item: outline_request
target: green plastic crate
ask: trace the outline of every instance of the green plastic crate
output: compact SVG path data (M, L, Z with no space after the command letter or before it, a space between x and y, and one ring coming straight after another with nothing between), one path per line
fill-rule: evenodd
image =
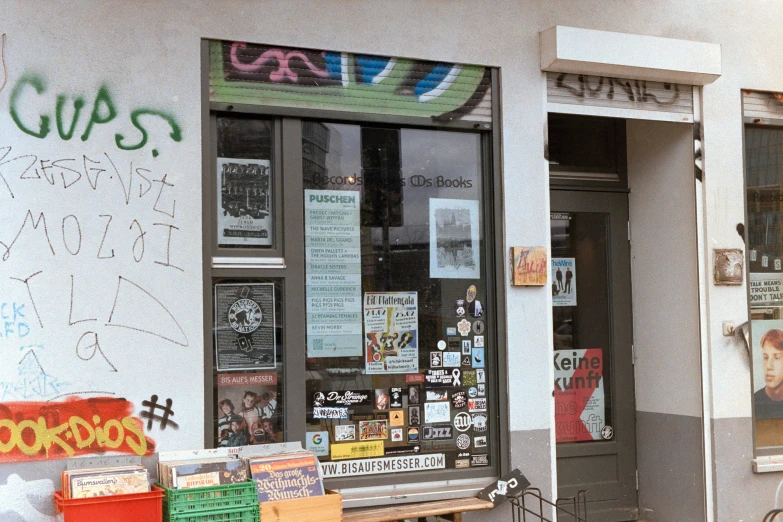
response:
M258 497L254 482L244 482L238 484L177 490L164 488L166 493L163 501L164 513L169 515L212 514L216 511L225 512L237 509L246 509L255 507L258 512ZM215 518L206 520L246 520L243 518Z
M255 506L239 509L204 512L196 512L180 514L173 514L169 513L164 509L164 522L259 522L260 518L260 513L259 506L256 502Z

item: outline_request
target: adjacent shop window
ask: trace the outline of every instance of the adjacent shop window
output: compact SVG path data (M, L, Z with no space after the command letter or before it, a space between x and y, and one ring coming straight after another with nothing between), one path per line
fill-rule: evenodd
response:
M783 128L748 125L745 130L745 155L747 220L746 235L747 262L749 267L750 333L753 370L753 378L755 429L755 444L757 449L768 449L778 454L783 444L783 318L780 311L783 306L783 235L781 229L781 211L783 207Z
M326 477L337 478L403 472L482 468L495 464L497 417L493 332L487 330L495 312L487 301L487 245L485 240L481 134L305 121L302 125L304 227L306 266L306 393L307 445L320 456Z

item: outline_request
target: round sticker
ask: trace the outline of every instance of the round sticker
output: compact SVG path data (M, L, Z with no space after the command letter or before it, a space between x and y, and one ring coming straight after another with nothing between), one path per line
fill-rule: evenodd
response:
M483 334L484 330L484 325L483 321L475 321L472 326L472 328L473 332L477 335L479 335Z
M444 340L440 340L437 344L437 348L440 350L445 350L447 346L447 344Z
M470 322L465 319L462 319L457 325L457 327L462 337L463 336L467 336L471 330L471 326ZM482 330L483 328L483 323L482 325ZM475 326L474 329L475 331Z
M260 326L262 319L262 312L260 306L254 301L250 299L239 299L231 306L228 312L228 318L230 326L237 332L245 334L254 332Z
M470 397L476 397L477 395L477 389L474 387L470 387L468 393Z
M458 436L456 440L456 444L459 449L463 450L467 449L470 445L470 437L467 435L463 433Z
M472 419L469 414L464 412L460 412L455 416L454 421L454 426L459 432L464 432L470 429L472 425Z
M613 436L613 429L610 425L605 425L601 432L601 435L603 439L608 440L612 438Z
M468 287L466 295L466 301L471 304L474 300L476 296L477 291L475 285L472 285Z

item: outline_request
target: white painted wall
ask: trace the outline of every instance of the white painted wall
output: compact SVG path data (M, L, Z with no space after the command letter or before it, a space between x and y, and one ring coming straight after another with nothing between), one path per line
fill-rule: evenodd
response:
M174 219L154 211L155 190L126 204L116 179L101 179L104 188L93 192L82 183L67 190L8 174L13 200L0 183L0 242L13 240L27 210L45 213L55 255L51 255L39 231L24 233L7 261L0 263L0 296L5 301L30 303L24 287L9 277L24 277L43 269L30 283L45 328L32 324L30 334L21 342L0 341L1 379L13 379L20 343L40 344L41 365L62 383L64 393L106 389L138 404L153 393L173 399L180 431L152 429L150 435L165 449L201 445L202 391L201 238L200 227L200 38L220 38L499 66L502 76L506 246L549 244L547 167L544 160L545 82L539 70L538 32L557 24L719 43L723 53L723 77L704 88L705 221L708 262L714 248L744 248L734 226L743 219L740 88L783 90L783 68L777 39L783 4L729 0L715 4L605 0L533 2L497 1L489 3L400 0L396 2L235 1L217 4L195 4L187 1L115 3L86 1L32 5L21 1L3 3L0 33L7 33L8 83L0 93L0 146L13 146L13 154L32 154L44 159L112 156L125 174L131 164L152 170L153 180L166 173L174 186L164 201L178 200ZM508 288L511 430L549 429L553 423L550 300L545 288ZM708 337L711 350L714 417L746 417L750 415L749 366L742 348L721 336L721 320L746 320L745 287L708 287ZM41 96L25 90L22 117L32 126L41 112L53 114L57 94L83 95L89 104L102 84L106 84L119 114L113 122L95 128L89 140L81 142L84 118L70 142L57 138L56 129L44 140L22 134L8 115L10 91L25 72L40 74L48 83ZM106 326L120 275L156 294L176 318L189 342L186 348L140 332ZM178 144L167 136L166 124L150 123L150 143L138 152L120 152L113 141L115 133L138 137L129 121L129 112L138 107L158 108L175 114L184 136ZM120 370L112 376L99 356L85 362L75 356L75 341L90 328L97 330L105 355ZM83 227L83 250L75 257L63 250L61 220L68 214L78 215ZM153 263L165 257L165 242L155 222L176 224L170 259L185 272ZM147 232L144 259L138 264L131 258L134 233L128 227L137 218ZM71 274L75 274L75 317L96 317L96 323L67 324ZM114 216L104 247L116 251L113 260L96 259L105 224L102 213ZM147 326L178 333L163 321L163 316L143 313ZM4 175L15 164L0 165ZM151 156L153 146L161 151L157 159Z

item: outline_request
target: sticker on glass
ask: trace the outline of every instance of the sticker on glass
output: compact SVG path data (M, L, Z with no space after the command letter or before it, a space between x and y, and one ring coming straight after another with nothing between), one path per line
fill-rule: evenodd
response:
M485 384L481 383L477 385L477 395L481 397L485 396Z
M405 426L404 418L404 414L403 410L391 410L389 413L389 420L390 426Z
M308 432L306 436L306 449L313 452L317 456L329 456L329 435L328 431L319 431L317 432Z
M452 404L453 409L463 409L467 404L467 399L465 391L457 391L452 393L452 398L451 396Z
M441 402L425 403L424 416L424 422L428 424L433 423L446 423L450 422L450 403L447 401Z
M461 351L463 355L470 355L471 353L472 346L471 345L471 341L469 340L462 340L461 345Z
M483 321L475 321L472 326L472 330L474 334L479 335L483 334L484 332L484 325Z
M470 429L472 425L472 419L469 413L463 412L459 412L455 417L453 423L454 427L460 432L464 432Z
M420 406L408 406L408 422L410 426L417 426L420 424L420 420L421 410Z
M484 352L484 348L473 348L472 353L472 366L475 368L484 368L485 364Z
M485 412L487 407L487 403L486 398L476 398L474 399L469 399L468 404L468 408L470 412Z
M419 386L408 386L408 405L415 405L420 404L420 390Z
M414 427L410 427L407 431L407 435L408 443L411 444L418 444L419 442L419 428Z
M470 447L470 436L466 434L462 433L457 437L456 442L457 448L461 450L465 450Z
M473 343L475 347L484 347L484 336L474 336L474 341Z
M455 368L460 366L460 362L461 354L458 352L443 352L443 367L450 368Z
M462 299L457 299L455 302L455 315L458 317L465 317L465 301Z
M479 247L480 224L479 219L479 201L473 200L430 198L429 203L430 243L430 278L475 279L480 278Z
M392 442L402 442L403 438L403 429L401 428L395 428L391 429L391 438Z
M402 388L398 387L391 387L390 390L390 408L402 408Z
M475 386L477 382L477 370L472 370L468 371L463 371L463 386Z
M360 440L383 440L388 438L388 421L384 420L373 420L369 421L359 421L359 428Z
M440 352L430 352L430 368L439 368L443 366L443 354Z
M439 402L446 401L449 399L448 390L426 390L426 401Z
M601 435L603 439L608 440L612 439L613 435L613 429L610 425L605 425L601 431Z
M313 419L348 419L348 407L313 407Z
M551 258L552 288L552 300L554 307L565 306L576 306L577 304L575 269L575 258Z
M476 371L476 381L479 383L485 383L485 370L483 369L479 369L477 370Z
M473 413L472 416L473 430L476 432L483 432L487 431L487 415L483 413Z
M366 374L388 374L418 372L418 300L417 292L396 292L382 293L366 292L363 303L366 357Z
M336 442L355 441L355 425L336 425L334 428L335 440Z
M448 327L447 326L446 331L447 336L453 336L457 335L457 331L456 327Z
M437 344L437 348L440 350L445 350L447 346L447 345L446 341L442 340L439 340Z
M485 436L476 436L478 437L474 437L474 447L477 448L483 448L487 447L487 437Z
M375 389L375 408L379 410L384 410L388 409L389 405L389 395L385 389Z

